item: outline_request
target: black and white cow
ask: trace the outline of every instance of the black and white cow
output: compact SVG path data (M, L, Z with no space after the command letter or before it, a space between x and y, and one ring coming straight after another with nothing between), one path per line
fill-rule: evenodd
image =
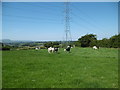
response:
M54 52L58 52L59 48L55 47L54 50Z
M99 47L97 46L93 46L94 51L95 50L99 49Z
M63 50L69 52L71 51L71 45L69 45L69 47L68 45L66 49Z
M48 52L50 53L53 52L51 53L55 52L58 52L59 48L56 47L52 48L54 47L50 47L49 49L48 47Z

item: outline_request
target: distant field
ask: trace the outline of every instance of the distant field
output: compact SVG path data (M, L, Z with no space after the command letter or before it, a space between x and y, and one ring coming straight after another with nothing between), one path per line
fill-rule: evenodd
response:
M3 68L3 79L2 77L3 83L3 88L117 88L118 86L118 50L116 49L102 48L98 50L94 50L90 48L72 48L72 52L71 53L67 53L62 50L61 48L58 54L57 53L49 54L46 49L37 51L33 50L29 50L9 51L3 51L3 64L2 62Z

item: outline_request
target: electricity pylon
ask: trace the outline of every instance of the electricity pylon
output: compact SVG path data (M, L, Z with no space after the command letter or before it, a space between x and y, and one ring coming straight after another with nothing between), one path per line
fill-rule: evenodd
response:
M70 29L70 10L71 12L70 8L70 4L67 0L67 2L65 2L65 43L66 45L70 44L71 40L72 41Z

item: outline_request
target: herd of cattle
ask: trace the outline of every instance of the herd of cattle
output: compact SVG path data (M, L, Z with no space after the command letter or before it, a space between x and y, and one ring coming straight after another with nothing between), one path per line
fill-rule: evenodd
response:
M49 47L48 49L48 53L52 53L60 51L59 50L59 48L55 47ZM71 49L72 48L74 47L70 47L72 46L70 45L68 46L66 46L68 47L63 50L70 53ZM93 46L94 51L95 50L99 49L99 47L95 46ZM37 50L40 48L35 48Z
M59 48L55 47L49 47L48 49L48 53L52 53L56 52L56 54L59 50ZM70 47L72 46L70 45L68 46L66 46L68 47L63 50L70 53L71 49L72 48L74 47ZM94 51L95 50L99 49L99 47L95 46L93 46ZM35 49L38 50L38 48Z
M48 53L52 53L50 52L54 53L52 52L58 52L59 48L54 47L56 48L50 47L48 49ZM68 45L66 49L63 50L69 52L70 52L70 51L72 47L69 45L69 47Z

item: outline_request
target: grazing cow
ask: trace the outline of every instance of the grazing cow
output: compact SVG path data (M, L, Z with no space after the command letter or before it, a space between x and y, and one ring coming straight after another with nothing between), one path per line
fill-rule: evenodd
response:
M95 46L93 46L94 51L95 50L99 49L99 47Z
M54 48L50 47L49 46L48 51L50 53L54 51Z
M66 49L63 50L69 52L70 52L71 48L70 44L69 47L68 45Z
M59 48L55 47L54 50L54 52L58 52Z
M39 50L38 46L37 48L36 46L35 50Z
M48 47L48 52L50 53L53 52L51 53L55 52L58 52L59 48L54 48L50 47L49 49Z

